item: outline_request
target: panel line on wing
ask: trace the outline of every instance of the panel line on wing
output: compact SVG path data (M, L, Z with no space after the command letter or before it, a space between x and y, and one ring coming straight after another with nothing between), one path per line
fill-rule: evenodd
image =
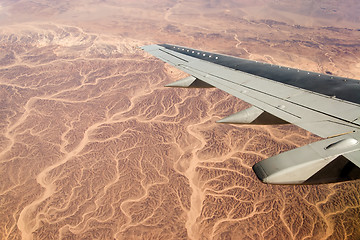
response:
M282 109L278 106L276 106L272 105L267 102L262 100L261 98L257 98L253 96L251 96L245 93L241 93L241 94L245 95L250 98L252 98L262 103L270 106L282 111L295 117L299 119L301 119L301 117L297 115L283 109ZM261 91L257 91L258 92L268 96L275 97L273 96L265 93ZM235 91L239 91L237 89L229 86L225 86ZM241 85L239 85L245 88L250 89L254 91L256 91L257 90ZM221 85L224 85L220 83L222 82L217 82L216 80L212 80L214 81ZM280 98L279 98L277 99L284 100ZM234 84L237 84L233 82L231 82ZM218 76L214 76L212 77L216 77Z
M174 49L170 49L164 48L167 50L173 52L175 56L180 57L178 56L183 56L187 58L199 61L206 64L214 65L214 66L223 68L234 72L243 74L251 77L255 77L259 79L265 80L272 83L281 85L285 87L294 89L298 90L312 94L328 99L335 101L352 105L359 107L360 105L354 102L350 102L346 100L337 98L333 96L329 96L319 92L313 91L294 85L289 84L271 79L261 76L256 75L226 66L215 62L209 61L189 55L186 54L182 52L178 52L173 50ZM189 59L187 62L191 62ZM211 73L206 73L209 74ZM245 81L248 82L250 81Z
M191 68L206 74L206 75L218 78L224 81L252 90L253 91L267 95L272 97L276 99L284 101L288 103L293 104L311 111L318 112L316 113L322 114L335 119L351 124L352 125L348 127L353 127L358 126L356 127L360 128L360 124L332 115L325 112L321 111L315 109L295 102L288 100L290 99L285 99L268 93L242 84L216 75L211 73L205 72L187 65L183 65L187 67L184 68ZM297 117L301 119L302 118L298 116L283 109L280 109L275 106L271 105L266 102L243 93L241 94L247 95L247 96L257 100L271 106ZM247 74L257 78L264 79L266 79L261 77L260 77L246 73ZM237 91L239 91L233 88L232 88L233 90ZM218 83L222 85L224 85L219 82ZM292 87L290 86L285 86L288 87ZM270 78L269 81L271 81ZM235 71L237 70L232 70Z
M172 56L183 61L188 62L190 61L184 59L169 52L161 49L158 50L160 51L167 54Z
M215 54L219 57L219 61L212 58L207 58L202 55L195 55L179 50L185 48L178 45L176 50L170 47L175 45L161 44L160 46L173 52L209 63L211 63L234 70L262 77L278 83L282 83L289 86L294 86L308 91L320 93L328 97L332 97L335 96L344 101L355 103L359 106L360 102L360 96L358 92L360 89L360 82L355 79L340 77L307 71L299 70L290 74L288 71L285 71L286 67L278 66L271 64L261 63L249 60L221 54ZM199 51L205 55L212 54L213 53L187 48L195 51Z

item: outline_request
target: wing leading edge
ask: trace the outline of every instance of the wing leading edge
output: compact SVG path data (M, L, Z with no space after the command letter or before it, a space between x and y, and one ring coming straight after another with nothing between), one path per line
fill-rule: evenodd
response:
M163 44L145 46L141 48L154 56L182 70L191 76L167 85L169 87L178 87L201 88L216 87L253 105L252 107L218 121L222 123L243 124L280 124L291 123L307 130L325 139L318 142L271 157L254 165L253 169L259 179L265 183L278 184L317 184L360 179L360 81L356 80L311 72L223 55L174 45Z

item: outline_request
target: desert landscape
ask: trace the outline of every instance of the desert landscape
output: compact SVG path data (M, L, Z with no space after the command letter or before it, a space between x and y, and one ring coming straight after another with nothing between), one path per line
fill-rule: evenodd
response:
M336 1L292 1L288 0L230 1L145 0L135 1L90 1L0 0L0 239L360 239L360 185L359 181L313 186L280 186L263 184L256 177L251 168L255 163L284 151L316 141L318 137L293 125L275 126L228 125L214 123L219 119L251 106L217 89L171 89L163 86L188 75L139 50L140 46L159 43L170 43L313 71L360 79L360 7L356 0Z

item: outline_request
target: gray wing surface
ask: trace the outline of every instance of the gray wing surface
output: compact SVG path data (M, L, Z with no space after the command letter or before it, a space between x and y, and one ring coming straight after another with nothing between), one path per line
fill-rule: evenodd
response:
M266 183L277 184L315 184L354 180L360 178L360 81L356 80L311 72L264 63L173 45L162 44L145 46L141 49L191 75L168 85L170 87L194 87L199 88L216 87L253 105L249 108L218 121L222 123L241 124L277 124L292 123L325 139L266 159L254 165L253 169L260 180Z

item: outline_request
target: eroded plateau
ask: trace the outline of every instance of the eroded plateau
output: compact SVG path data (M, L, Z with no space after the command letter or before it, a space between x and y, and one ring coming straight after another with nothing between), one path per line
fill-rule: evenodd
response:
M254 163L284 151L318 140L316 136L294 126L239 126L215 124L216 120L248 107L246 103L216 89L169 89L162 86L187 75L142 52L138 47L150 43L166 42L230 54L242 57L321 72L326 72L359 79L359 30L340 27L305 26L293 24L298 15L289 24L283 19L254 19L246 17L246 13L254 11L249 5L233 6L242 9L242 13L231 11L231 3L225 3L216 9L200 1L196 4L179 1L154 3L143 1L149 8L147 12L137 3L99 3L100 13L121 9L119 16L100 22L88 13L96 11L93 5L83 9L54 1L51 6L36 1L14 7L10 2L2 1L0 16L23 14L18 23L2 27L0 34L0 239L289 239L357 239L360 235L358 227L360 223L359 182L312 186L273 186L260 183L251 168ZM42 13L30 23L24 11L26 7ZM193 9L208 10L206 14L199 14ZM73 14L73 24L66 18ZM46 23L44 17L52 19Z

